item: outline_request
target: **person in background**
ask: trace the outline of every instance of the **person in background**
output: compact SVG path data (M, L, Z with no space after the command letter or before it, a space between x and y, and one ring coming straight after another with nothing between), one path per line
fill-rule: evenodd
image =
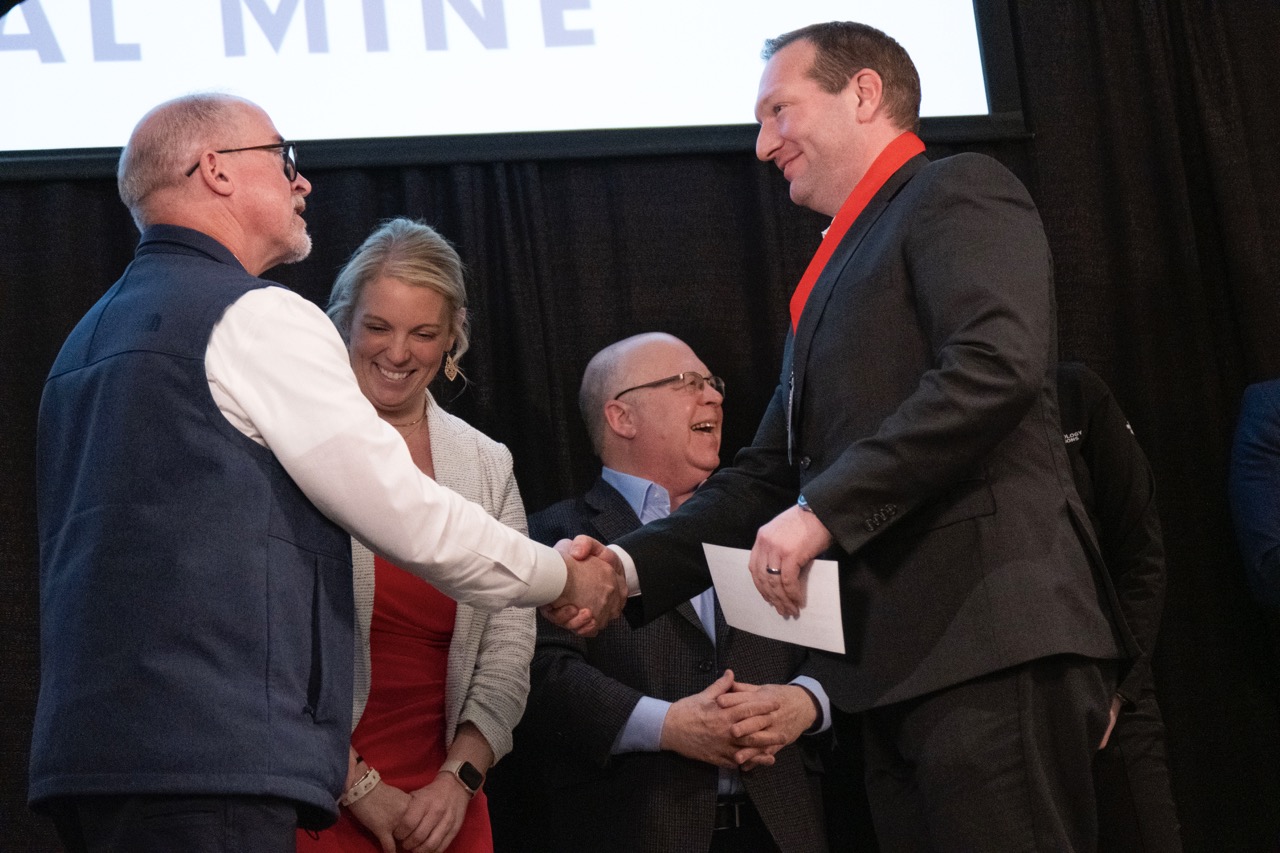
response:
M337 825L318 834L299 832L298 851L394 850L397 841L406 849L484 853L493 849L483 782L490 767L511 748L511 732L524 710L534 637L533 610L513 607L491 614L452 601L428 584L377 556L352 539L356 611L355 695L348 781L353 784L370 767L378 769L381 781L342 810ZM431 227L402 217L384 223L358 248L336 279L327 311L347 345L358 385L382 418L401 434L418 469L522 533L528 528L508 449L442 410L428 389L442 367L449 382L464 380L458 365L469 344L463 264L452 246Z
M1182 846L1167 764L1164 727L1155 689L1150 657L1158 637L1166 586L1165 555L1151 469L1126 417L1103 380L1081 363L1060 363L1057 372L1060 418L1075 485L1094 529L1124 617L1143 651L1117 688L1111 704L1112 726L1095 760L1094 771L1099 822L1099 850L1105 853L1143 851L1178 852Z
M259 277L268 268L306 258L312 246L303 215L311 185L296 169L295 149L261 108L240 98L208 93L165 102L141 118L120 158L118 189L142 233L133 263L69 334L51 370L41 400L37 441L41 671L31 750L29 802L51 816L67 849L105 851L293 851L297 827L318 828L334 821L337 797L348 791L354 617L349 543L352 535L454 598L492 612L510 605L560 605L551 613L588 632L620 611L626 589L611 566L577 562L520 535L421 473L395 429L378 418L356 383L340 336L316 305Z
M1280 612L1280 379L1249 385L1244 392L1231 455L1229 486L1230 505L1237 537L1249 584L1257 601L1275 612Z
M643 628L633 629L620 620L586 643L542 618L539 623L530 706L521 728L521 744L537 744L536 766L547 798L541 842L558 853L701 851L753 851L817 853L826 849L815 752L800 736L825 730L831 720L826 694L816 679L796 676L807 650L728 627L713 590L708 590ZM604 469L586 495L558 503L530 517L531 535L547 543L585 533L606 542L676 510L718 466L725 388L687 344L669 334L651 333L630 337L600 350L585 368L579 398L581 413ZM779 738L766 765L753 767L734 731L748 717L765 713Z

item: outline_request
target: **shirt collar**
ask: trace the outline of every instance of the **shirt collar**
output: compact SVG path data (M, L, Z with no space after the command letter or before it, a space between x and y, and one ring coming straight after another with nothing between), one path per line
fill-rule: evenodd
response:
M602 479L620 493L642 523L670 515L670 497L666 489L649 480L617 471L606 466L602 468Z

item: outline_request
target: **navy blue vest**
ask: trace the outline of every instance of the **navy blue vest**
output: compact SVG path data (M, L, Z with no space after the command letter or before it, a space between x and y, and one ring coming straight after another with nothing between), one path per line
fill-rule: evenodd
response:
M41 684L31 754L30 800L34 803L56 796L170 792L280 796L301 802L308 824L333 815L346 771L351 712L353 609L349 538L301 493L271 452L242 435L220 413L209 391L203 359L212 328L228 306L249 291L270 284L248 274L224 247L201 233L172 226L147 228L130 268L75 327L54 364L41 401L38 440L38 506L41 561Z

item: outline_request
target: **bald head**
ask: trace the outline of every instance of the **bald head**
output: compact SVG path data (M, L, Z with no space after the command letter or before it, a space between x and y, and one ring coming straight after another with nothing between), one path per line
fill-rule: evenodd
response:
M248 101L222 93L184 96L155 107L138 123L121 157L118 172L119 192L140 230L159 224L182 226L208 235L232 252L248 272L256 276L276 264L300 261L309 254L312 245L302 215L311 186L295 168L289 148L265 111Z
M117 174L119 195L141 230L154 221L148 214L149 203L158 192L181 186L186 180L184 174L205 148L227 148L225 140L235 134L245 112L259 109L250 102L229 95L212 93L185 96L164 103L152 109L137 124L120 158Z
M603 441L605 428L604 405L617 391L627 387L619 378L628 356L643 340L670 337L657 333L648 333L624 339L606 347L595 354L585 368L579 392L579 409L594 449L598 456L604 457Z
M710 383L680 382L674 377L708 376L709 370L686 343L666 333L644 333L620 341L596 353L585 370L579 396L580 409L595 449L606 467L651 480L666 488L674 500L687 495L718 466L723 397Z

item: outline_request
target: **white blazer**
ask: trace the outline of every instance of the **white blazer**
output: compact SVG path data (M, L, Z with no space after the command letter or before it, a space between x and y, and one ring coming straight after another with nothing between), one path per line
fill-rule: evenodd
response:
M460 722L471 722L478 728L499 760L512 749L512 730L522 717L529 689L529 666L536 636L533 609L510 607L492 615L459 602L447 663L445 707L446 718L445 747L451 745ZM428 396L427 422L436 481L479 505L501 522L527 535L527 523L508 448L444 411ZM356 623L353 714L352 728L358 723L367 702L371 680L369 636L375 589L374 554L353 538L352 547Z

